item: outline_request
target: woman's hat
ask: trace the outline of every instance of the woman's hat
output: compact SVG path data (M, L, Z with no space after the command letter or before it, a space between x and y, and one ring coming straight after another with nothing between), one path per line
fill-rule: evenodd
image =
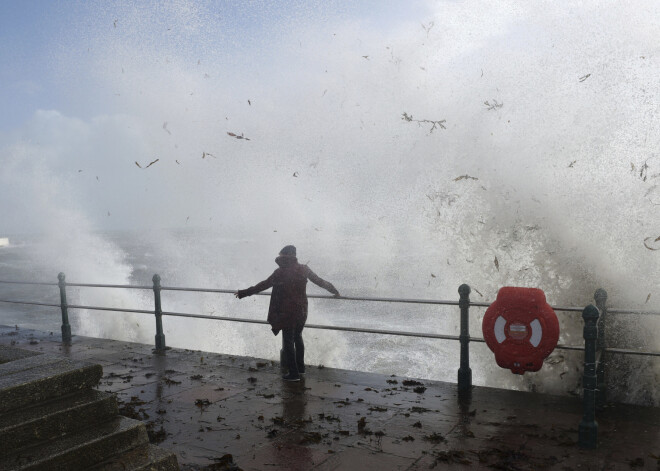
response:
M295 257L296 255L296 247L292 245L286 245L279 253L280 256L291 256Z

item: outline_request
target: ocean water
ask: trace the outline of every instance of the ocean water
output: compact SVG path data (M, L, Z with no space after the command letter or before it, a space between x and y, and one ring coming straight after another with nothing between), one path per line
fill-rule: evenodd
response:
M208 230L182 230L159 235L156 243L153 233L109 232L95 234L92 238L113 249L115 263L103 268L103 257L88 261L90 271L78 276L81 260L65 262L58 268L42 254L53 248L45 237L13 237L10 246L0 249L0 280L56 282L60 270L66 272L68 282L124 284L151 286L153 274L159 273L163 286L233 289L245 288L265 279L276 267L274 259L279 248L250 238L229 238ZM311 364L455 382L459 361L459 344L455 341L306 329L304 333L307 361ZM411 275L424 268L426 256L407 257L406 265L383 259L383 253L365 250L359 238L344 238L339 251L318 238L298 244L299 261L306 262L321 277L330 281L345 295L458 300L457 286L449 286L439 272ZM459 311L457 306L432 306L311 298L308 323L459 335ZM279 359L280 336L274 337L267 326L165 316L163 320L166 341L169 346L273 359ZM556 351L548 358L541 372L517 376L495 366L494 357L483 343L471 343L471 358L474 384L561 394L579 394L582 355L578 352ZM70 315L73 333L153 344L156 324L152 315L72 309ZM238 300L228 294L162 291L163 311L265 319L269 298L260 295ZM67 293L69 304L142 309L153 309L153 293L149 290L82 288L69 287ZM61 317L59 308L0 303L0 323L53 332L59 336ZM0 299L59 303L58 286L0 284ZM562 326L560 343L580 345L581 324L579 314L558 313ZM637 396L619 390L619 400L655 404L654 391L643 388ZM481 337L481 320L485 309L472 307L470 331L472 336ZM323 290L309 282L307 294L326 294ZM616 368L634 368L636 363L627 361ZM472 287L472 301L484 300ZM654 371L653 363L646 363L650 373Z

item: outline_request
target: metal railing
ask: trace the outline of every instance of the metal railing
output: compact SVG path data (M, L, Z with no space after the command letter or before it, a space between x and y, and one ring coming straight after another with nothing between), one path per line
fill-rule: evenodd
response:
M187 287L160 286L160 275L153 275L153 285L131 285L76 283L66 283L64 273L59 273L57 283L0 280L0 284L15 284L49 286L58 286L60 290L60 304L18 300L0 299L1 303L7 303L53 307L59 307L62 311L63 343L71 343L70 326L68 319L68 309L83 309L103 311L123 312L155 315L157 319L157 335L164 337L162 329L162 316L182 317L248 323L267 324L267 321L190 313L161 311L160 291L176 291L227 294L234 294L235 290ZM154 310L132 309L84 305L68 304L66 297L66 287L154 290ZM602 353L608 353L628 355L660 356L660 352L606 347L604 339L606 314L627 314L660 315L660 312L625 309L610 309L605 306L607 295L604 290L598 290L594 297L600 312L598 350ZM416 332L324 325L306 324L306 328L414 337L461 341L461 335L450 335ZM325 299L336 300L435 305L461 306L461 301L426 299L351 296L312 295L306 297L313 299ZM460 285L467 288L465 303L468 311L470 307L487 307L491 304L487 302L471 302L469 298L470 290L468 285ZM583 312L583 307L572 307L552 306L553 310L561 312ZM584 350L584 346L558 344L555 349L578 351ZM467 332L462 335L472 342L486 342L483 338L469 336ZM166 347L164 343L156 346L156 350L161 350ZM270 292L256 294L263 296L270 296ZM159 328L158 323L159 316L161 324Z
M72 337L68 314L68 309L82 309L133 313L154 315L156 321L155 352L163 353L167 350L161 317L166 316L259 324L268 324L268 321L191 313L162 311L161 291L176 291L227 294L234 294L236 290L163 286L159 275L153 275L152 286L76 283L67 283L64 274L60 272L57 283L0 280L0 284L15 284L49 286L59 286L60 304L18 300L0 299L1 303L8 303L54 307L60 308L62 316L62 343L71 345ZM606 334L610 314L621 314L660 315L660 312L625 309L609 309L606 304L607 296L606 290L598 289L594 295L596 306L590 305L585 308L552 306L553 310L561 312L583 312L585 346L559 344L555 347L562 350L585 351L584 375L583 379L584 415L579 427L579 445L584 448L596 447L597 427L595 420L595 410L606 403L606 369L609 355L614 354L660 357L660 352L608 347ZM308 295L308 298L332 300L458 306L460 310L460 335L453 335L328 325L306 324L305 328L447 340L460 341L460 366L458 370L458 390L460 396L469 395L472 388L472 373L469 361L469 342L485 342L484 338L469 336L469 307L489 307L490 303L469 301L471 289L466 283L458 287L459 301L444 300L346 296ZM154 290L154 310L149 310L67 304L66 287ZM270 297L270 292L257 294Z

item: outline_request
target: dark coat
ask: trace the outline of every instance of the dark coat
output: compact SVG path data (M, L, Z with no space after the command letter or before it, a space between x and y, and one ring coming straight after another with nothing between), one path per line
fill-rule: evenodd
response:
M279 267L269 278L247 289L238 291L238 297L241 298L255 294L272 287L272 291L267 320L271 326L274 334L277 335L281 329L292 328L301 323L306 323L308 308L308 300L306 294L306 285L308 280L336 295L340 294L333 285L317 276L307 265L298 264L296 256L279 256L275 260Z

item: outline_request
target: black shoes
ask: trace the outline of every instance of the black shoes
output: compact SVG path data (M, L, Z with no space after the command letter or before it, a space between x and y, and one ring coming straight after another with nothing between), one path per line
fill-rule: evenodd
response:
M295 382L300 381L300 376L294 376L290 374L288 374L283 376L282 375L282 379L286 381Z

